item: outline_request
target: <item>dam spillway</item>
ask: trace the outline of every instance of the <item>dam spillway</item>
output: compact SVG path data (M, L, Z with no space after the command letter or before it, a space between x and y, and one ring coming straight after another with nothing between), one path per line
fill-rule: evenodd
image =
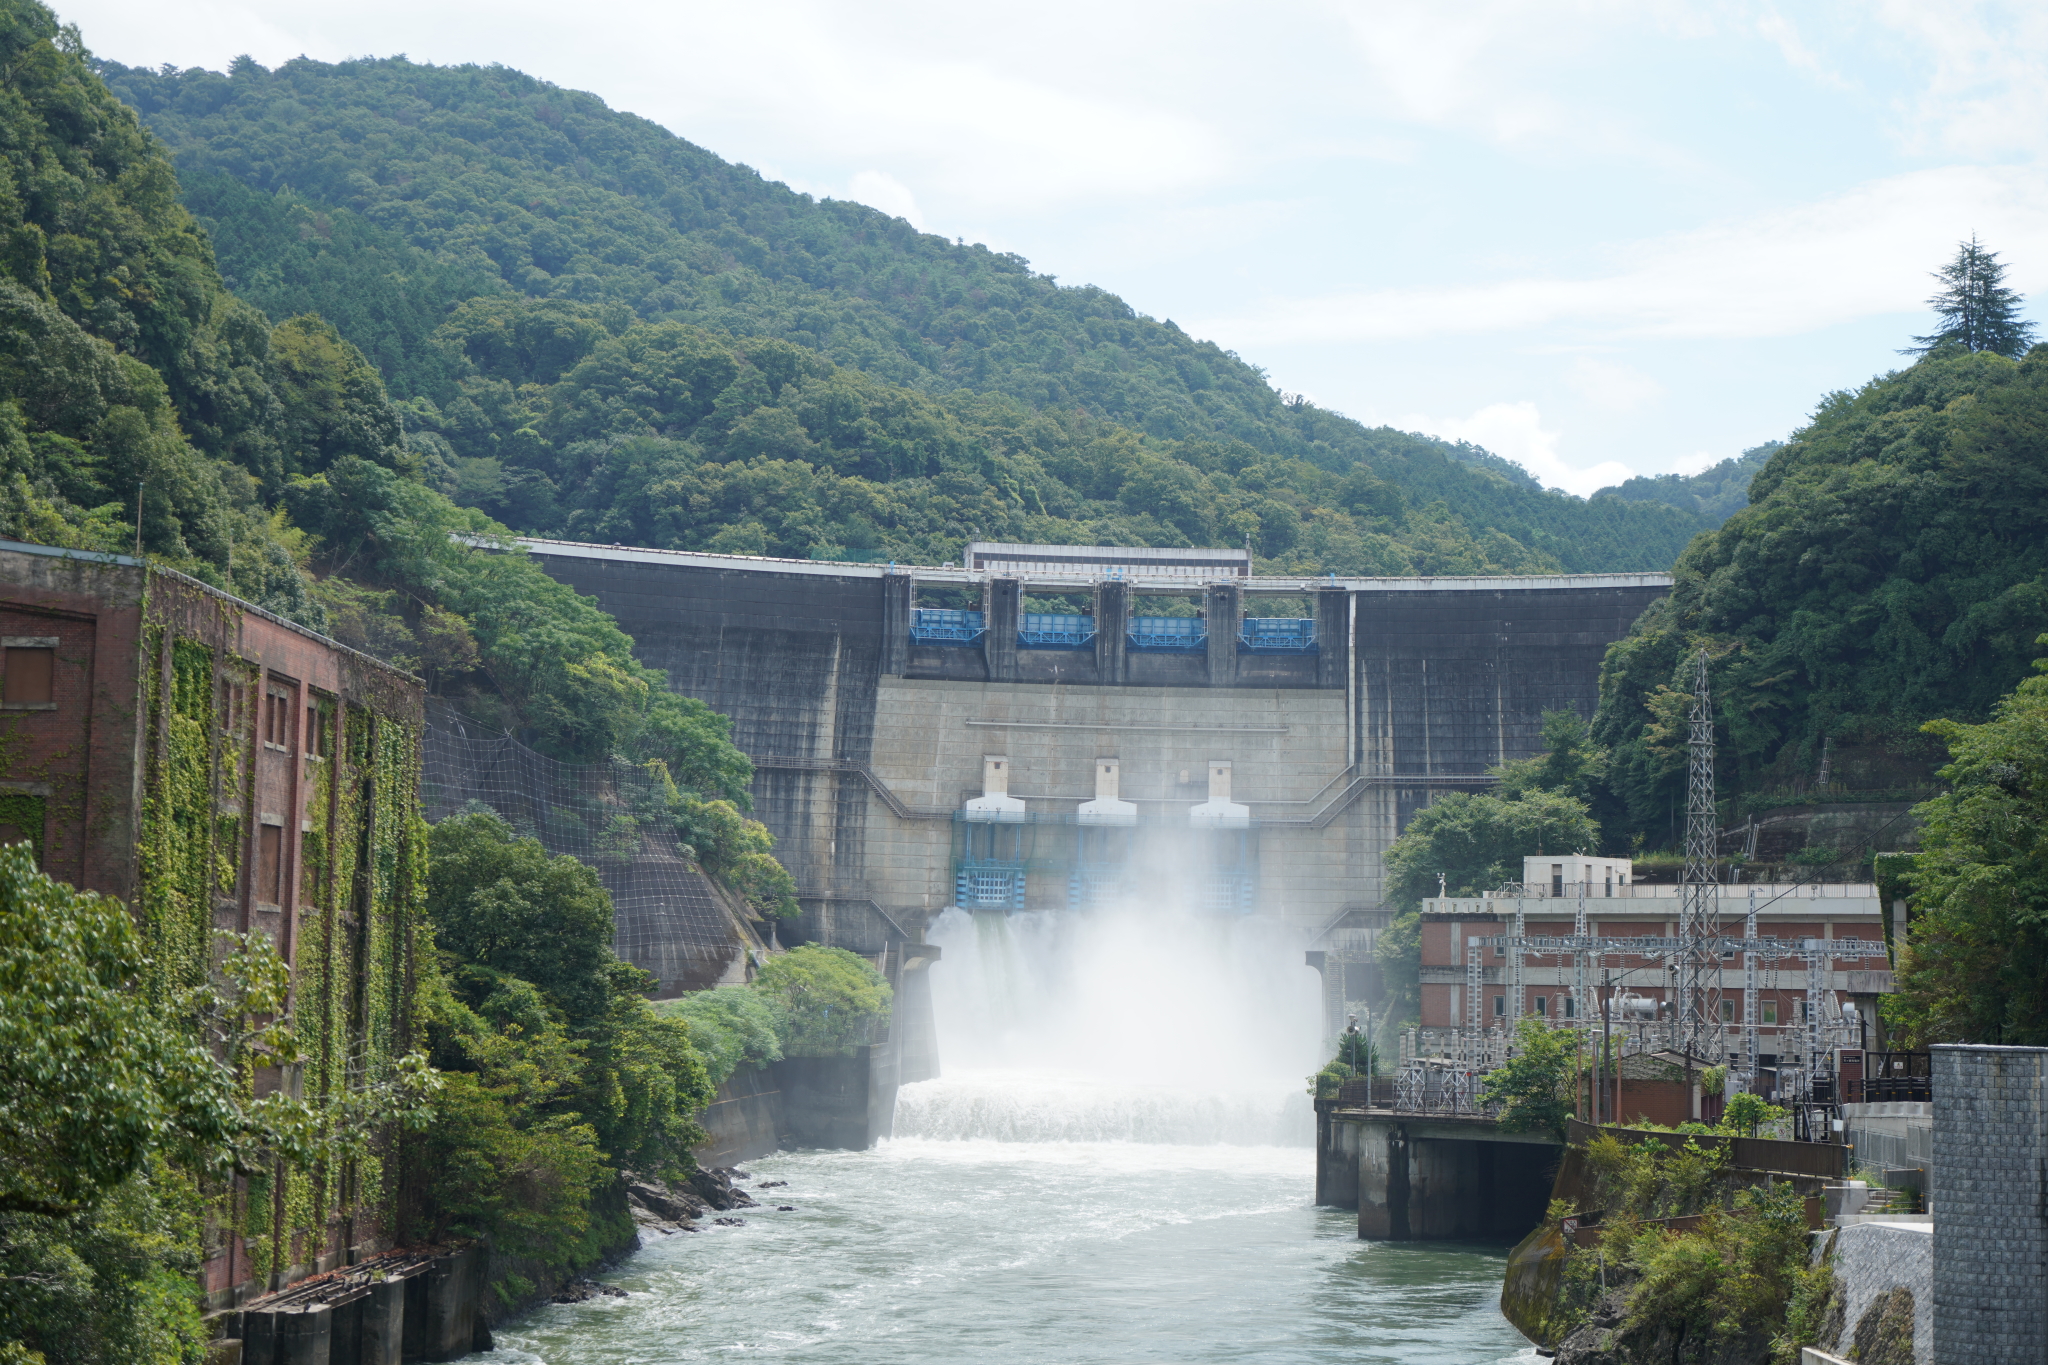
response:
M524 545L551 574L609 611L677 690L733 718L733 740L755 763L754 804L799 886L803 917L790 935L878 953L965 898L1011 910L1075 908L1113 867L1186 830L1222 780L1225 816L1190 861L1183 840L1174 856L1187 895L1218 913L1266 916L1359 954L1383 920L1381 856L1411 815L1443 791L1484 789L1488 767L1538 752L1544 711L1593 712L1602 654L1669 585L1668 574L1319 579L1255 577L1242 551L972 545L961 566L847 564L531 540ZM1080 811L1099 797L1103 759L1114 760L1114 799L1132 811L1126 828L1092 829ZM1003 818L972 819L995 758L1003 760ZM1084 628L1047 631L1032 602L1057 595ZM1145 603L1183 602L1179 620L1147 625ZM1326 971L1331 1009L1362 993ZM1257 624L1275 601L1291 605L1293 624ZM930 602L947 602L959 630L919 628L946 619Z

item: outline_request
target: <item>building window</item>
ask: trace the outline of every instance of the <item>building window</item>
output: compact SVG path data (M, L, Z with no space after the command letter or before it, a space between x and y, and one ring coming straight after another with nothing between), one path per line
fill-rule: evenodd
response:
M307 717L306 753L309 758L323 760L331 758L333 754L335 715L332 706L320 703L308 706Z
M1723 1023L1732 1023L1734 1019L1734 1000L1723 998L1719 1003L1720 1018Z
M1505 1010L1505 997L1497 995L1492 998L1492 1008L1495 1018L1504 1018Z
M270 824L259 825L256 875L255 900L262 905L281 906L284 862L283 830L281 826Z
M1555 898L1561 898L1564 894L1564 867L1560 864L1553 864L1551 868L1551 895Z
M1777 1001L1763 1001L1761 1005L1761 1024L1774 1027L1778 1022L1778 1012Z
M248 689L244 684L224 677L220 682L220 726L223 733L231 736L239 733L247 721Z
M1533 998L1534 1013L1541 1018L1548 1015L1548 998L1540 995Z
M1562 1016L1567 1019L1576 1018L1576 998L1568 995L1562 998Z
M1801 999L1798 1003L1799 1017L1802 1023L1810 1022L1812 1017L1811 1001Z
M291 696L289 692L277 687L270 687L265 690L263 726L263 740L267 746L288 752L293 729L291 721Z
M0 677L0 701L9 707L27 709L54 709L54 668L56 639L42 637L16 637L5 640L4 662L0 662L5 677Z

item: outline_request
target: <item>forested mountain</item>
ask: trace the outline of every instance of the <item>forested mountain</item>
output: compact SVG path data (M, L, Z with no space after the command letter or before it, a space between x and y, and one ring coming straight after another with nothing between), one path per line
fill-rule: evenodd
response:
M1593 495L1595 499L1613 497L1628 500L1660 503L1696 513L1716 527L1747 504L1751 479L1785 443L1775 440L1744 451L1740 457L1723 460L1694 475L1639 476L1599 490Z
M2015 361L1996 354L1944 351L1850 393L1834 393L1753 478L1749 506L1691 544L1677 563L1675 589L1610 650L1603 673L1598 738L1612 750L1607 781L1627 801L1637 829L1662 828L1674 798L1682 811L1692 653L1703 644L1710 652L1724 791L1755 792L1815 777L1827 748L1837 777L1851 759L1864 769L1854 784L1870 790L1928 780L1942 750L1918 730L1930 718L1978 721L2029 672L2048 622L2048 345Z
M1290 572L1484 572L1663 568L1706 519L1690 509L1544 492L1522 470L1482 451L1356 422L1276 392L1257 368L1094 287L1062 287L1015 256L942 240L858 204L810 200L601 102L502 68L435 68L397 59L262 66L243 58L228 73L100 67L108 82L173 149L189 205L210 231L235 290L277 318L317 310L383 371L428 476L454 497L531 532L822 557L950 559L968 537L1167 544L1251 542L1269 569Z
M0 536L77 548L146 551L211 583L426 674L435 688L565 760L662 759L681 788L679 814L707 859L749 837L722 799L745 805L752 768L727 740L727 722L641 665L614 621L512 548L507 529L421 482L422 460L373 365L322 318L304 314L273 321L223 287L207 235L179 203L177 180L163 148L94 74L77 35L35 2L0 0L0 138L7 150L0 190ZM762 857L740 870L772 902L788 877Z

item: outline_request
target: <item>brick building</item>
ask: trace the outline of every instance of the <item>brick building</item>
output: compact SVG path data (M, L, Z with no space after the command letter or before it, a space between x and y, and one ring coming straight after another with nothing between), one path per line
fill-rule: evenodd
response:
M1524 1015L1600 1027L1604 1003L1617 1032L1641 1032L1650 1043L1660 1039L1676 993L1666 955L1617 952L1590 959L1583 970L1571 954L1522 953L1496 946L1479 947L1478 998L1472 999L1471 951L1475 941L1496 936L1563 937L1575 934L1582 905L1586 934L1608 938L1675 937L1680 916L1678 885L1637 883L1629 859L1542 857L1525 859L1524 881L1487 896L1424 899L1419 930L1422 1051L1448 1050L1459 1031L1508 1029ZM1818 980L1820 1009L1839 1038L1844 1018L1852 1021L1857 1042L1874 1049L1884 1046L1876 999L1891 989L1879 892L1873 884L1733 884L1720 888L1724 932L1741 937L1753 903L1757 936L1795 943L1841 944L1841 954L1826 961ZM1716 1002L1731 1057L1745 1048L1746 993L1754 988L1762 1065L1807 1052L1809 966L1803 958L1762 958L1752 965L1741 952L1724 953Z
M410 1046L423 865L417 777L424 693L417 679L185 576L127 558L0 541L0 838L30 840L51 876L123 899L135 913L154 965L148 988L165 998L205 980L223 952L222 933L265 935L293 968L292 1010L306 1059L287 1074L258 1075L258 1087L289 1086L318 1106L370 1083ZM328 1268L387 1244L392 1194L376 1153L367 1150L306 1174L278 1169L252 1193L247 1181L219 1193L206 1235L205 1287L215 1305Z

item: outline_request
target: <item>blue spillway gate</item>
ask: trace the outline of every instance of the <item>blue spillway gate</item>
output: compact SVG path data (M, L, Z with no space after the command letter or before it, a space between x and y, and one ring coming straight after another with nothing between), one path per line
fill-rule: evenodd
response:
M1314 618L1270 618L1248 617L1243 619L1239 636L1240 651L1255 653L1312 653L1318 651Z
M1193 652L1205 649L1207 641L1207 622L1201 617L1134 617L1127 633L1129 647L1135 650L1157 652Z
M1063 648L1080 649L1092 646L1096 635L1095 618L1090 615L1039 613L1024 613L1018 636L1020 646L1035 648Z
M979 611L927 608L917 608L911 612L911 638L922 643L963 646L978 642L986 630L984 613Z

